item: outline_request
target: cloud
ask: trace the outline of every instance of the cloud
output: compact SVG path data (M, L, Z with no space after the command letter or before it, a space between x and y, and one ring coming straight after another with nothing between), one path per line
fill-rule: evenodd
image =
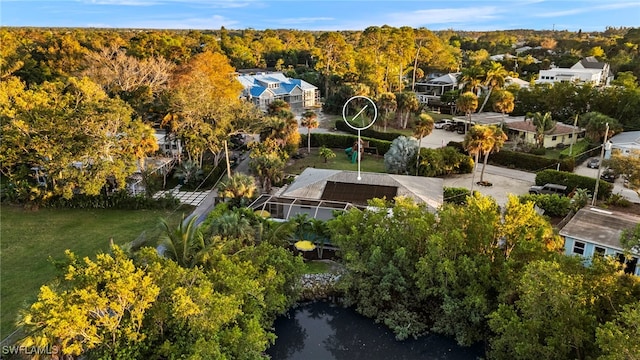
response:
M556 17L567 16L585 13L610 10L616 10L635 7L640 7L640 2L615 2L609 3L602 5L588 6L584 3L580 3L576 2L573 8L565 10L557 11L543 12L535 14L534 16L539 17ZM571 2L567 2L566 4L571 4Z

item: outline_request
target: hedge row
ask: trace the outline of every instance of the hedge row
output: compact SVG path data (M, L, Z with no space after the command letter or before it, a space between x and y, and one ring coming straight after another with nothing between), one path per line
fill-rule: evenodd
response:
M569 172L550 170L544 170L536 174L536 180L535 178L536 185L543 185L549 183L553 183L567 186L568 190L572 191L576 189L581 188L589 190L592 195L595 190L596 179L589 177L579 175ZM608 199L611 195L614 185L599 179L598 199Z
M156 198L147 197L142 195L134 196L129 195L127 190L121 190L109 195L102 193L98 195L92 196L81 194L74 195L72 199L65 199L62 197L57 197L50 200L44 205L45 207L56 208L94 209L104 209L108 208L117 209L135 210L146 209L174 209L181 205L178 199L168 194L164 197Z
M532 154L520 152L516 152L502 149L497 153L490 154L489 159L489 163L506 167L536 172L550 168L557 169L558 162L560 164L560 170L570 172L574 170L576 163L574 157L558 160ZM453 146L457 148L462 152L466 152L461 142L452 142L447 143L447 146Z
M357 139L356 135L325 133L311 133L311 147L319 147L324 146L330 148L338 148L345 149L353 146ZM364 137L361 139L369 142L369 147L373 147L377 148L378 154L383 155L388 151L391 145L391 141L382 140ZM307 145L307 135L301 135L301 148Z
M552 217L563 217L567 215L571 208L571 199L565 196L561 196L556 194L528 194L519 196L520 203L525 203L529 201L534 202L539 208L544 210L544 215Z
M380 132L370 128L363 130L361 130L361 136L366 137L383 140L392 141L396 138L403 135L402 133L392 132ZM346 122L342 120L336 120L335 126L337 130L347 132L354 134L357 134L357 130L354 129L348 126Z
M506 150L501 150L500 152L489 155L489 162L493 164L530 171L539 171L543 169L553 168L557 168L558 163L560 163L560 170L570 172L574 170L575 166L575 162L574 158L568 158L560 160L552 159L537 155L519 152L515 152Z

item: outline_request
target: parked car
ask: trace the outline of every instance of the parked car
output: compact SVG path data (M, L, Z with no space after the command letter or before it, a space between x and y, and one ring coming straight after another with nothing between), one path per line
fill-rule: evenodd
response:
M607 169L602 172L600 177L601 179L611 183L613 183L618 176L612 169Z
M587 163L587 167L590 168L596 169L599 168L600 164L600 163L599 159L595 158L591 158Z
M437 129L444 129L444 128L452 123L452 121L448 119L441 119L443 120L439 120L434 123L434 128Z
M542 186L531 186L529 190L529 194L557 194L563 196L567 194L567 187L563 185L549 183Z

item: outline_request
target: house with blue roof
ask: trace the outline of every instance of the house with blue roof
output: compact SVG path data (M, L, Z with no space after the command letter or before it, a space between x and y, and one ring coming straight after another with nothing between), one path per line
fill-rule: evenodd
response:
M244 88L241 96L251 102L263 111L267 111L269 104L275 100L280 99L290 104L292 110L300 110L305 108L316 107L319 103L319 91L317 87L303 80L299 79L288 78L282 72L275 72L271 73L243 74L238 75L238 79Z

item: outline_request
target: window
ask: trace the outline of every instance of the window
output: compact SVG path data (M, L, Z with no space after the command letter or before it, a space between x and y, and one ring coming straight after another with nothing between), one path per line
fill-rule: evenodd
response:
M556 141L557 137L558 136L552 136L552 141Z
M585 243L576 241L574 243L573 252L574 254L578 254L583 255L584 253Z
M568 137L570 140L573 136L573 134L569 134Z
M604 257L606 250L605 248L600 247L596 246L594 250L594 257Z

